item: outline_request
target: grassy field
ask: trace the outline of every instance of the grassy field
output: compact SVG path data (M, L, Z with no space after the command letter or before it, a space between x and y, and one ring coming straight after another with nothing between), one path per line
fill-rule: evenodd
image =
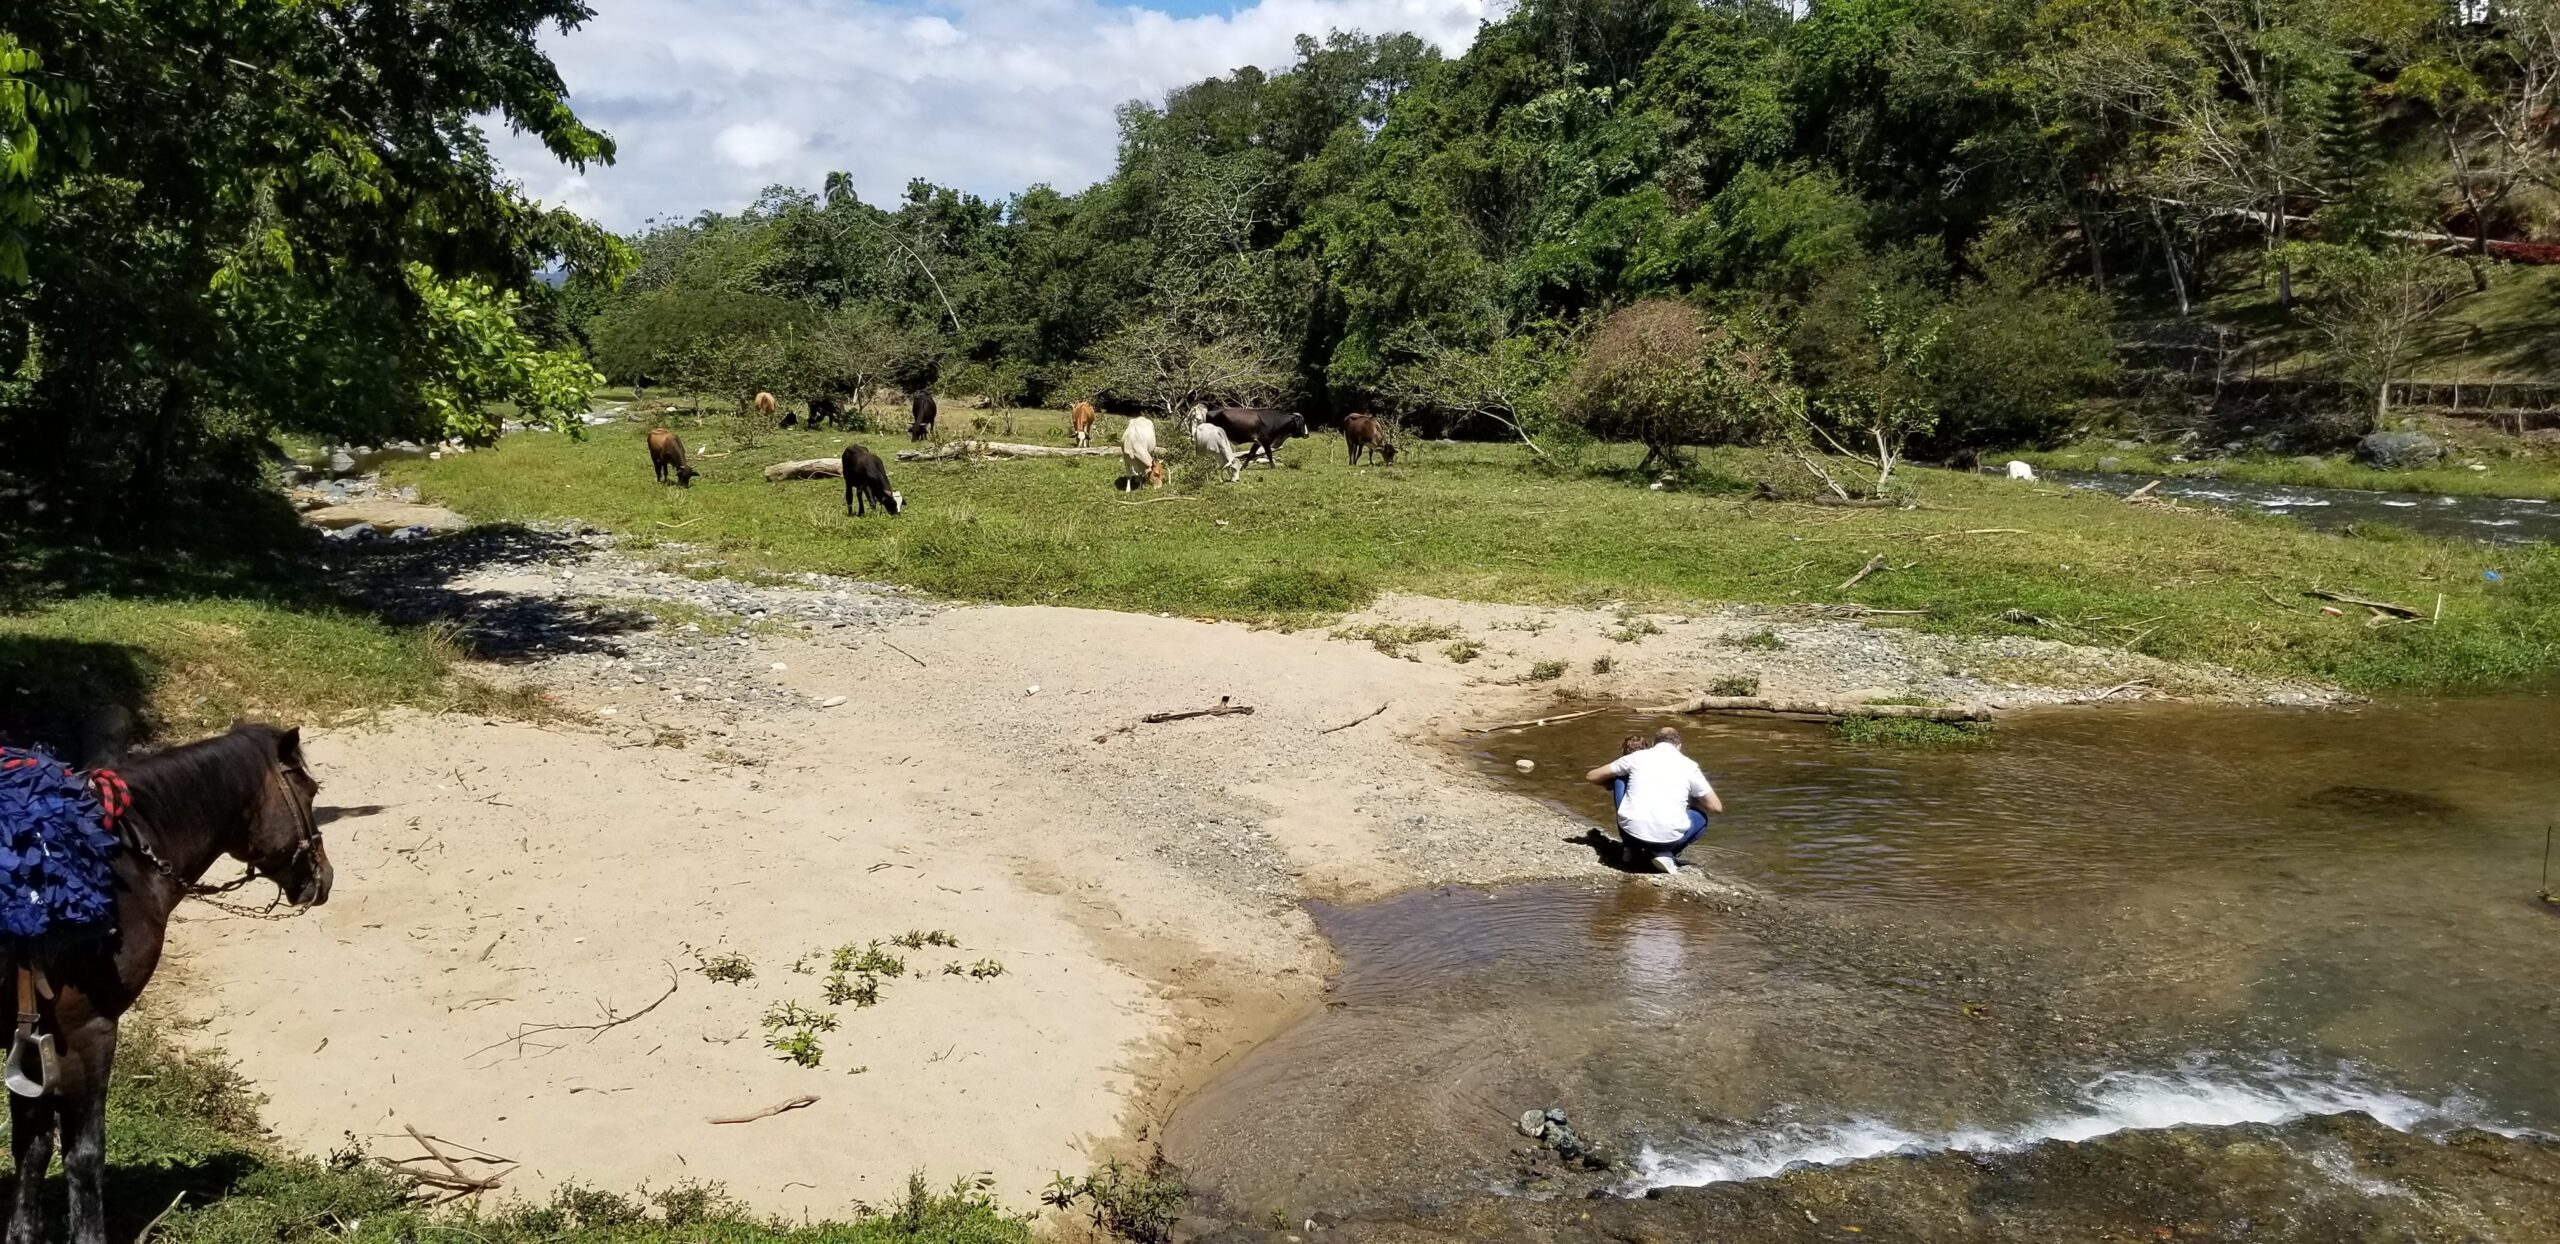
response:
M761 1219L726 1199L716 1186L685 1185L632 1196L569 1188L540 1203L431 1209L414 1204L403 1182L353 1147L323 1159L281 1153L260 1132L254 1092L218 1057L186 1053L162 1028L128 1023L110 1104L108 1200L111 1239L129 1240L166 1207L172 1207L150 1238L168 1244L294 1244L305 1241L462 1241L480 1244L577 1244L1027 1244L1035 1237L1029 1221L996 1208L974 1187L932 1187L919 1178L897 1203L838 1222L794 1223ZM58 1208L62 1191L57 1173L51 1191Z
M2322 458L2318 466L2289 457L2249 456L2185 462L2168 461L2171 450L2157 445L2124 450L2111 441L2096 441L2048 451L2023 451L2012 455L2043 469L2094 471L2102 459L2116 459L2122 472L2173 477L2216 478L2263 484L2431 494L2560 499L2560 457L2540 454L2482 454L2477 459L2486 470L2475 472L2460 464L2419 470L2384 471L2362 466L2345 457Z
M1113 491L1117 458L895 464L892 477L912 507L902 518L847 519L833 481L766 484L759 471L770 462L835 454L841 433L769 432L747 448L717 419L683 429L705 475L688 491L653 484L637 424L595 429L586 439L514 435L493 452L398 467L399 478L486 522L576 518L616 531L635 549L681 541L677 565L709 559L734 572L826 571L898 582L963 600L1074 605L1284 622L1360 606L1387 589L1483 600L1578 603L1825 602L1874 554L1892 563L1845 597L1876 608L1928 610L1917 624L1949 632L2030 634L2135 648L2165 658L2215 661L2258 673L2324 678L2369 691L2480 688L2544 681L2560 663L2560 554L2406 538L2360 540L2313 534L2282 518L2218 519L2129 507L2112 499L1967 475L1915 470L1918 510L1849 511L1747 500L1748 481L1784 469L1758 454L1707 454L1691 487L1656 493L1632 478L1633 452L1603 452L1570 471L1534 471L1518 446L1409 444L1397 467L1350 469L1333 434L1286 448L1282 469L1254 468L1238 486L1207 482L1196 464L1178 473L1177 490L1131 497ZM2443 594L2442 624L2371 627L2322 613L2299 595L2311 586L2433 607ZM1065 436L1055 413L953 413L942 422L956 436L982 417L998 437L1058 444ZM906 445L901 435L862 437L885 455Z

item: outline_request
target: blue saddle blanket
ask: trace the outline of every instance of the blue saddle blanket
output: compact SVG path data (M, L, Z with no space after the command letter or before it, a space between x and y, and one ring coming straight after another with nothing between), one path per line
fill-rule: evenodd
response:
M104 931L114 915L113 863L121 844L113 831L110 811L89 779L44 753L0 748L0 937L33 940Z

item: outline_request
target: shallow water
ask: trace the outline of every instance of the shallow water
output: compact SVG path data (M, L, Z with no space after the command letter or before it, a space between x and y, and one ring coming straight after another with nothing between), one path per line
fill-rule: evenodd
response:
M1466 1198L1544 1196L1757 1178L1801 1162L1851 1162L1910 1149L1999 1150L2126 1129L2265 1122L2363 1109L2395 1127L2430 1132L2465 1125L2560 1131L2560 1056L2549 1042L2560 993L2560 919L2534 899L2546 825L2560 814L2560 700L2382 705L2344 712L2170 708L2041 714L2004 724L1994 747L1959 753L1874 753L1845 748L1819 726L1740 718L1681 722L1730 807L1694 861L1749 888L1741 897L1705 897L1595 868L1591 881L1415 894L1357 909L1318 910L1345 963L1325 1011L1256 1053L1184 1109L1167 1145L1217 1203L1239 1213L1438 1214ZM1607 715L1485 741L1476 756L1487 775L1597 823L1606 797L1573 780L1646 720ZM1510 1119L1553 1105L1626 1163L1588 1187L1520 1158Z
M2128 494L2157 480L2161 495L2228 509L2290 515L2316 530L2335 531L2357 524L2386 524L2429 535L2499 544L2560 541L2560 503L2531 499L2403 493L2252 483L2219 479L2162 477L2153 475L2055 471L2045 477L2073 488Z

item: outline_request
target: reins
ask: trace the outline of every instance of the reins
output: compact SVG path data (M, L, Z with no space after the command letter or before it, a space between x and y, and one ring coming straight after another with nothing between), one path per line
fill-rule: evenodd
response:
M125 816L132 803L124 781L111 770L92 770L90 777L108 811L107 824L135 855L178 886L181 900L194 897L228 913L256 918L280 918L270 913L286 898L280 881L253 862L241 876L216 886L188 880L143 836L137 824ZM321 837L315 814L286 778L295 768L277 760L269 772L268 790L283 787L282 798L292 808L297 825L297 838L287 863L303 860L316 850ZM277 897L262 909L216 901L216 896L232 893L260 879L275 881L279 888Z

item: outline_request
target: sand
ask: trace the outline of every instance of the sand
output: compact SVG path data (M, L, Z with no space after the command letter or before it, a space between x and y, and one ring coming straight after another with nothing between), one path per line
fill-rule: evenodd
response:
M1180 1096L1319 1001L1331 959L1302 904L1360 901L1414 886L1593 873L1599 868L1571 816L1489 788L1450 743L1469 727L1535 714L1562 692L1634 699L1691 693L1710 677L1748 668L1788 693L2088 695L2126 672L2100 659L2061 689L2009 687L1957 668L1978 652L1834 622L1787 622L1788 649L1756 652L1730 640L1772 625L1758 614L1656 616L1661 632L1629 638L1616 611L1500 608L1398 598L1347 625L1440 618L1484 649L1460 662L1432 641L1403 658L1324 631L1285 633L1183 619L1043 608L951 608L873 628L760 633L721 651L721 682L764 685L752 709L635 680L610 652L510 668L547 684L584 720L548 726L410 715L307 733L339 880L330 905L278 921L190 904L173 933L184 984L163 996L267 1093L266 1120L287 1144L319 1154L355 1138L378 1155L415 1156L404 1127L515 1161L505 1193L537 1197L566 1181L617 1189L711 1180L763 1210L823 1216L893 1197L917 1169L937 1182L983 1174L1006 1203L1029 1207L1053 1175L1144 1148ZM878 1005L828 1007L795 959L912 930L947 930L962 947L905 952L912 975L882 982ZM817 1068L794 1066L766 1047L765 1012L793 1002L836 1013ZM1145 726L1143 714L1211 706L1224 696L1256 713ZM721 984L697 968L732 952L753 963L753 980ZM542 593L550 578L519 573L474 584L480 592ZM749 1124L711 1124L802 1095L818 1103ZM1566 662L1565 678L1522 682L1538 661ZM990 980L944 972L985 960L1003 965Z

